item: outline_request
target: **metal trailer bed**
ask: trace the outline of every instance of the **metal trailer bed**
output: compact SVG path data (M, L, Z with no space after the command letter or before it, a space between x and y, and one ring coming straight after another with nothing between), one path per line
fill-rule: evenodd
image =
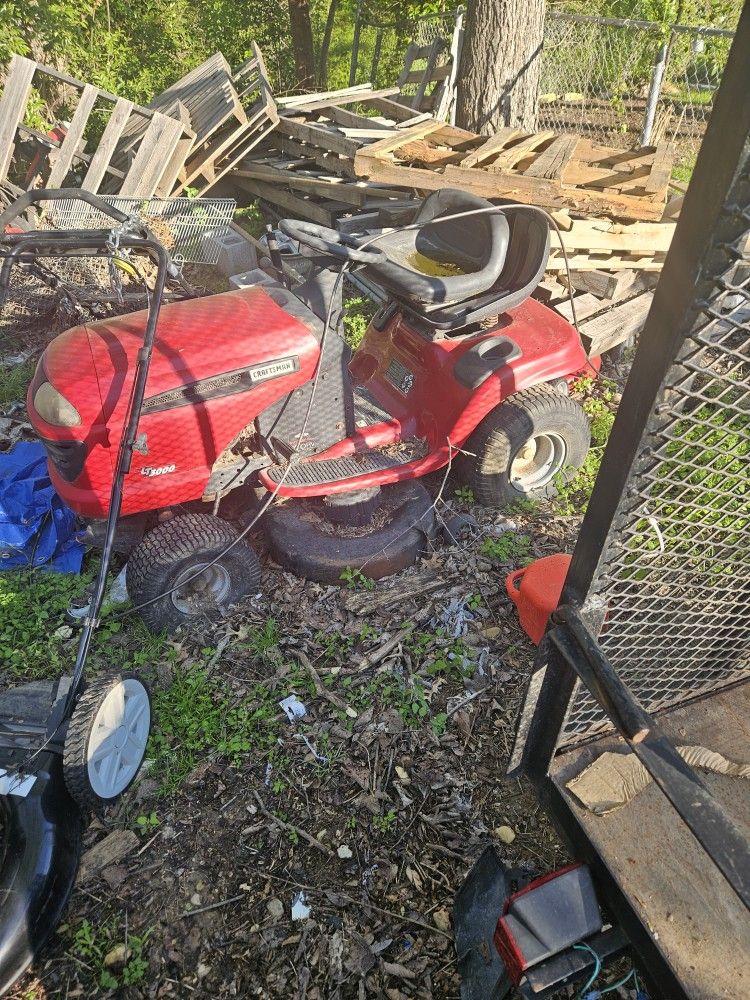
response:
M750 91L750 5L746 4L680 219L580 533L559 608L542 643L521 712L510 772L528 775L576 857L591 863L606 910L628 935L654 998L701 1000L750 997L750 785L746 779L696 772L677 753L675 745L703 745L736 761L750 761ZM565 785L606 749L636 754L653 779L647 788L618 810L600 817L581 806Z

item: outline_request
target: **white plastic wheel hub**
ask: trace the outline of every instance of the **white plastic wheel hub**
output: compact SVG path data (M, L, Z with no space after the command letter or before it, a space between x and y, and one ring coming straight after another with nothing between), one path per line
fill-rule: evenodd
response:
M150 727L150 705L146 688L135 678L126 678L112 687L102 700L94 718L86 750L87 776L93 792L102 799L112 799L126 789L135 776L144 758Z

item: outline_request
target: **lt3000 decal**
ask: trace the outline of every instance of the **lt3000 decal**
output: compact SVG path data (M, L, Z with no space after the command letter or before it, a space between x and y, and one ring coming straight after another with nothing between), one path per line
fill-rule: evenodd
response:
M170 464L159 467L149 467L151 466L142 467L140 471L141 475L148 477L153 477L176 472L176 464Z

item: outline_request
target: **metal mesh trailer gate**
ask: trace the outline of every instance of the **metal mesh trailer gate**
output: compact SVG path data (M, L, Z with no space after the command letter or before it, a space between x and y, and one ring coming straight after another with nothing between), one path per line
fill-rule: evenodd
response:
M749 994L744 955L750 935L750 796L745 782L698 774L680 757L675 744L700 744L736 760L750 759L750 658L750 73L745 55L750 45L750 5L746 5L677 229L657 290L576 546L560 606L543 641L520 715L511 771L528 775L576 854L593 865L611 909L644 961L657 996L707 998ZM566 785L604 752L634 753L650 774L652 785L621 809L602 817L586 811Z

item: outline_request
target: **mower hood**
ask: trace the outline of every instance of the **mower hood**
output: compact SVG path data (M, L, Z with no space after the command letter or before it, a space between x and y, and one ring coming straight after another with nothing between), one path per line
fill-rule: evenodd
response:
M57 753L43 752L34 760L34 769L20 782L11 779L13 752L0 749L0 825L3 839L0 844L0 995L4 995L38 955L41 949L55 930L70 896L76 878L84 823L80 811L68 794L64 783L62 757Z
M310 334L299 321L283 310L260 287L246 289L167 304L161 309L146 390L146 401L157 394L243 368L258 355L260 342L269 332L282 341ZM72 328L54 339L44 352L29 393L34 425L42 437L57 437L60 429L46 427L33 407L34 395L42 381L47 380L79 412L81 424L68 428L68 436L80 440L96 426L110 425L110 438L121 424L134 375L138 352L142 346L147 314L145 310Z

